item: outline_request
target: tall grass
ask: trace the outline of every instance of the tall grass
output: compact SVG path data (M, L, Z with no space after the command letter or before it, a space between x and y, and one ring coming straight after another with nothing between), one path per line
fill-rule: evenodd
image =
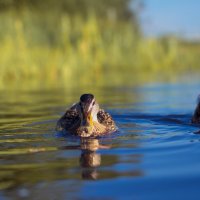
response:
M59 86L70 87L74 85L102 85L125 84L131 84L136 79L147 79L153 75L169 74L173 75L186 70L197 69L200 59L196 50L186 47L180 44L177 39L170 38L165 40L153 39L146 39L138 35L130 22L118 21L114 19L102 20L98 18L92 11L88 17L84 19L77 15L72 18L65 14L54 13L54 15L47 13L40 14L32 12L31 10L25 9L19 14L12 10L8 12L0 14L0 53L1 57L0 62L0 88L17 87L54 87Z

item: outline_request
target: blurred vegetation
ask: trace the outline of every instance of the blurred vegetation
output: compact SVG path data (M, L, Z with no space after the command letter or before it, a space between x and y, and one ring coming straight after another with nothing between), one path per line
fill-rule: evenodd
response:
M193 44L174 37L168 37L157 39L145 39L141 33L137 17L137 0L58 0L0 0L0 53L1 57L0 62L0 88L17 87L29 88L46 87L55 87L59 86L68 87L83 85L115 85L132 84L133 82L147 80L153 77L164 75L173 76L187 71L197 70L200 59L199 55L200 45ZM130 4L135 5L135 9L130 10Z

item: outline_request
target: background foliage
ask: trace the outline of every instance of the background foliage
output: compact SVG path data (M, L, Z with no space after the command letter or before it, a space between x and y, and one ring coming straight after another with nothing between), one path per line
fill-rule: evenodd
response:
M0 89L20 87L18 88L59 87L69 87L83 85L113 85L132 84L138 81L146 81L164 76L167 77L174 77L188 71L193 71L198 70L200 61L198 54L200 48L198 43L193 43L170 36L161 38L144 38L141 32L138 18L139 6L140 1L120 0L61 0L57 1L53 0L0 0L0 53L1 57L0 62ZM134 9L130 9L130 3L135 5Z

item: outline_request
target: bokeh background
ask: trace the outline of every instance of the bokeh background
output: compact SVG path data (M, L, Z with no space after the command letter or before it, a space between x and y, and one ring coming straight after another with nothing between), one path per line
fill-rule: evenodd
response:
M88 87L130 85L152 81L173 80L186 74L198 74L200 69L200 32L199 11L200 3L195 0L171 0L165 1L151 0L45 0L0 0L0 90L15 89L26 89L24 90L43 88L72 88L82 86Z

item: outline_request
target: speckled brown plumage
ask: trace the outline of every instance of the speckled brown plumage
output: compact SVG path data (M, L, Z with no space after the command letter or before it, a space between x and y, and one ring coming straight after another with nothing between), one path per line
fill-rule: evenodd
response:
M107 127L108 131L111 132L109 131L114 131L116 130L116 126L114 121L109 113L106 112L102 109L100 109L97 115L98 120L100 124L102 124Z
M92 134L90 131L89 132L87 127L81 127L80 124L81 119L80 118L78 114L78 113L74 107L73 107L68 110L65 113L58 121L57 123L56 130L63 131L61 130L65 130L72 134L77 135L82 137L97 136L102 135L116 131L116 127L115 123L112 118L110 114L106 112L102 109L100 109L97 115L98 122L94 122L93 125L92 130Z
M69 130L69 132L72 128L72 130L76 128L75 126L77 125L77 128L80 123L80 119L77 111L73 109L68 109L70 110L67 110L63 116L59 119L56 126L56 130L62 131L63 130Z

